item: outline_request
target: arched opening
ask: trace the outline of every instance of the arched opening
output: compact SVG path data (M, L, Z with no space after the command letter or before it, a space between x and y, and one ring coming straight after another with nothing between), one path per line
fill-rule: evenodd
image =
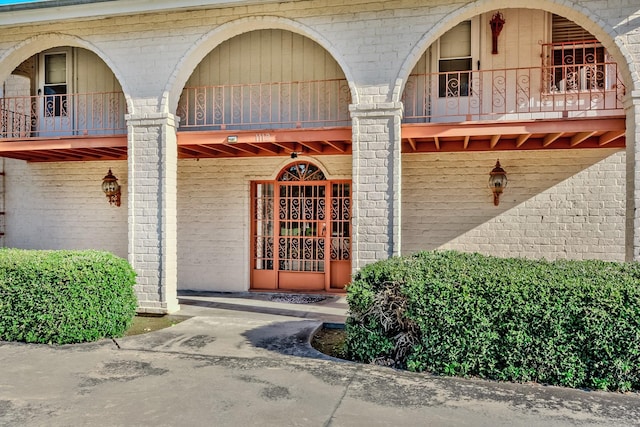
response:
M112 71L99 56L87 49L69 46L59 46L42 51L31 56L18 65L2 85L0 138L9 140L77 137L126 136L126 123L124 118L127 110L125 97L121 85ZM101 160L126 158L126 140L124 147L112 147L107 151L98 149L66 154L52 152L7 152L2 155L34 161L75 160Z
M279 29L260 29L241 34L223 42L202 59L186 83L179 100L176 114L180 119L178 131L179 155L183 158L273 156L287 156L293 153L347 154L350 150L351 120L348 107L351 102L349 85L340 66L327 50L311 39L299 34ZM204 131L210 137L205 141L200 136Z
M402 129L402 252L409 253L425 249L454 249L503 256L512 256L580 259L586 257L610 260L624 260L625 196L625 113L621 102L625 92L618 68L601 41L575 22L546 10L523 7L484 11L450 24L413 64L403 94L405 112ZM497 158L511 177L507 195L497 208L491 202L492 194L484 184ZM494 54L491 23L500 16L505 22ZM605 188L582 183L596 176L614 184ZM447 190L442 192L441 182L447 182ZM603 206L602 211L588 206Z
M539 9L508 8L485 12L458 23L449 29L424 51L408 77L402 97L404 107L403 152L476 151L569 148L624 147L625 119L623 101L626 91L618 66L599 40L586 30L567 18ZM498 16L506 22L499 36L495 38L497 50L493 51L491 22Z
M286 166L275 181L257 181L252 183L251 230L252 246L251 289L268 289L341 291L350 280L351 262L351 182L342 180L328 180L317 166L308 162L295 162Z

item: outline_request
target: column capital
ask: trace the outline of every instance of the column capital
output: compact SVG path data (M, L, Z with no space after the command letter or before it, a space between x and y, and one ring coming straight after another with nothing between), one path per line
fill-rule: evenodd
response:
M623 103L624 108L627 109L631 108L637 105L640 105L640 90L634 90L627 95L624 100Z
M402 117L404 112L404 107L402 102L386 102L384 103L360 104L353 104L349 105L349 108L352 118L365 118L388 117L393 117L397 116Z
M170 113L162 112L152 113L129 114L125 115L125 119L127 122L128 126L146 126L167 125L173 127L177 127L179 120L178 116Z

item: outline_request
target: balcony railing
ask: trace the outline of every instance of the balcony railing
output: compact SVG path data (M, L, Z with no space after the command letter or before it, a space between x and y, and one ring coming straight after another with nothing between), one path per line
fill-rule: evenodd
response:
M199 87L188 87L183 90L178 107L177 114L180 118L179 130L197 130L279 128L348 126L351 122L348 106L352 102L347 81L342 79L312 81L227 85Z
M411 75L407 81L403 97L404 109L404 123L482 120L517 120L571 117L581 117L623 114L623 98L626 90L619 77L616 63L610 62L578 64L531 68L513 68Z
M126 133L126 124L125 120L126 104L123 92L104 92L102 93L84 93L0 98L0 139L16 139L46 137L55 137L79 135L110 135Z

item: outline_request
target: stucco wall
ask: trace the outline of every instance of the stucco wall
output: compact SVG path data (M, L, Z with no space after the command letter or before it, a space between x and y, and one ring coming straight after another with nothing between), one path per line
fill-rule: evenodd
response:
M497 153L453 153L404 155L403 160L403 252L408 253L426 249L454 249L495 255L555 259L598 259L623 261L625 253L624 227L625 221L625 151L607 149L591 150L562 150L505 152L499 153L500 163L507 173L508 185L500 199L500 206L494 206L491 190L487 187L489 175L498 157Z

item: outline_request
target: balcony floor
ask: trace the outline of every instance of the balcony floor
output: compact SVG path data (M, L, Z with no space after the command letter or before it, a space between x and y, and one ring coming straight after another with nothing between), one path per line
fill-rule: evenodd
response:
M414 124L403 124L402 129L402 153L519 150L563 149L580 148L620 148L625 146L625 116L615 117L519 121L507 122L503 121L491 122L436 123Z
M4 140L0 141L0 157L12 158L34 162L80 161L115 160L125 160L127 156L127 135L117 135L115 136L74 136L50 138L32 138Z
M403 154L437 152L523 150L593 148L621 148L625 146L625 116L599 118L481 122L402 124L402 150ZM311 155L330 155L351 154L352 127L338 128L257 130L179 131L177 135L179 158L215 158L288 156L292 153ZM110 136L75 136L51 138L32 138L5 140L0 141L0 157L14 158L34 162L120 160L127 159L127 135Z
M320 155L351 154L351 146L352 132L351 127L343 127L339 128L309 129L291 129L236 131L230 130L194 132L178 132L178 148L179 158L197 158L287 156L294 152L301 154Z

